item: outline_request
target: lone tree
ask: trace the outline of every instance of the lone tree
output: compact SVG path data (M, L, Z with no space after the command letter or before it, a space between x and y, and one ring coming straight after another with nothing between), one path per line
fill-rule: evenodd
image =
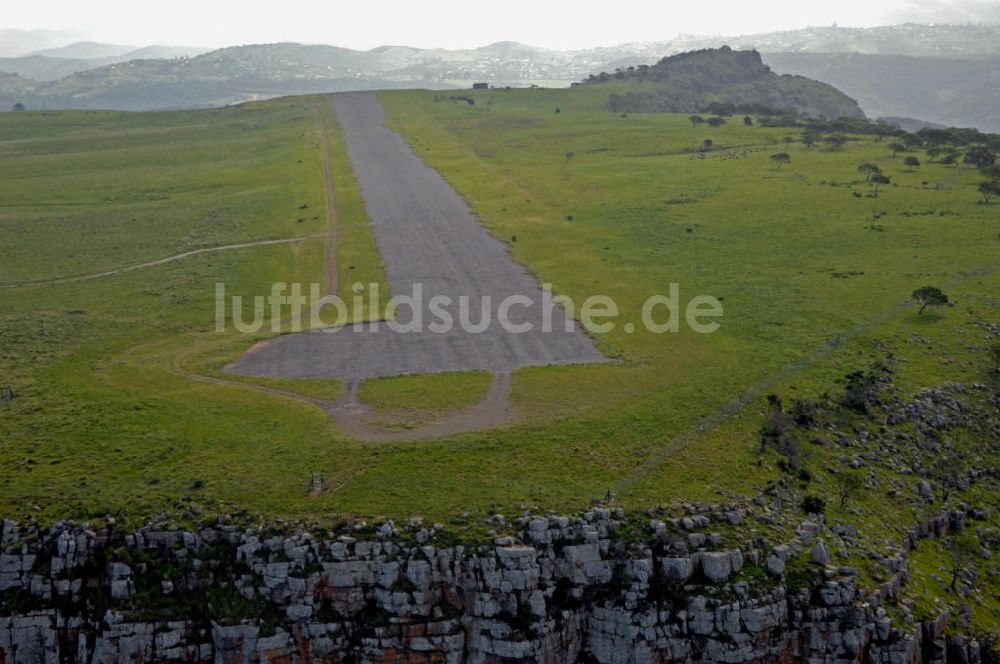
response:
M983 199L983 204L989 204L991 200L994 196L1000 195L1000 181L993 180L991 181L985 181L979 184L977 188Z
M791 162L791 158L788 153L780 152L782 153L777 153L770 156L771 162L775 164L776 168L780 171L783 165L789 164Z
M568 163L575 157L575 153L571 151L566 151L564 155L566 162L567 163Z
M707 121L710 127L716 128L721 126L726 123L725 118L719 117L710 117Z
M907 172L912 172L915 168L919 167L921 163L917 157L913 156L909 156L904 159L904 163L907 167Z
M706 152L711 150L714 144L714 142L710 139L704 139L701 148L701 152Z
M888 147L892 150L894 159L900 152L905 152L907 149L906 145L900 142L891 142Z
M24 104L20 102L13 104L12 111L15 112L22 112L26 110L26 108Z
M691 115L688 119L694 127L705 122L704 118L699 115Z
M929 306L940 306L948 303L948 296L938 288L933 286L924 286L913 291L912 298L920 304L918 315L922 313Z
M840 507L844 507L849 500L857 496L864 486L864 480L860 473L856 471L844 471L837 477L838 491L840 502Z
M959 578L978 554L980 549L978 539L974 534L967 532L950 534L946 544L949 557L951 578L950 587L953 592L956 588Z
M873 176L881 174L881 169L877 165L869 163L863 163L857 168L858 172L865 176L866 182L870 183Z
M745 126L753 126L754 124L753 120L751 116L748 115L744 117L743 121Z
M891 183L891 177L879 173L871 176L869 181L874 185L874 196L878 197L880 186L887 185Z

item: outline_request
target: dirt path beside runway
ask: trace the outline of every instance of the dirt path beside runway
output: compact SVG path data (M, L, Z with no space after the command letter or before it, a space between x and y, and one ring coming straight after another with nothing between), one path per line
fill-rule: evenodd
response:
M294 243L327 236L326 232L302 236L279 239L257 241L203 248L189 251L156 260L92 274L37 281L17 282L6 284L0 284L0 289L22 288L40 286L77 283L147 268L154 267L201 254L257 247Z

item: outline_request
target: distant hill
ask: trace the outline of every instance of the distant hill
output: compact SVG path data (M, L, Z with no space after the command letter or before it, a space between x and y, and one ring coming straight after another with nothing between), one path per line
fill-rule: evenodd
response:
M887 55L796 53L772 53L764 55L764 60L777 71L802 75L829 83L855 98L869 115L915 117L927 122L955 126L972 126L986 132L1000 132L1000 57L968 60Z
M214 50L198 47L159 45L152 45L136 49L117 56L117 62L122 62L130 60L147 59L169 59L183 57L194 57Z
M10 74L0 71L0 89L9 91L10 99L28 99L32 93L35 83L31 81L14 74ZM10 109L15 102L7 103L0 101L3 105L0 110L6 111Z
M770 109L795 112L800 115L817 118L863 118L864 114L854 100L830 85L800 76L779 76L763 63L759 52L733 50L725 46L719 49L706 49L665 57L652 66L642 65L614 72L590 76L583 84L596 85L621 82L639 84L639 88L620 94L612 91L609 95L609 108L617 112L672 112L689 113L702 112L714 104L731 106L744 111Z
M510 42L503 42L465 51L423 50L400 47L384 47L364 52L330 46L287 43L231 47L189 58L131 60L76 72L57 80L37 82L27 93L21 84L15 92L0 87L0 109L19 101L51 107L147 109L218 105L278 95L386 87L466 87L477 80L499 85L523 85L529 83L565 85L570 82L556 78L572 71L584 76L592 63L573 65L573 54L548 51ZM781 81L762 64L755 53L755 61L736 66L744 84L754 78L757 89L743 91L743 99L794 107L808 113L852 115L861 113L849 101L814 82L791 78ZM711 72L711 76L729 75L720 61L718 71ZM61 61L59 67L77 67L73 61ZM42 63L33 62L37 76ZM781 88L781 96L769 94Z
M155 45L127 51L118 55L86 59L77 57L58 57L51 55L34 54L8 58L0 58L0 70L40 81L52 81L85 71L132 60L153 59L172 59L182 57L192 57L208 52L209 49Z
M738 50L756 49L777 73L800 74L834 86L855 98L870 117L885 115L916 118L945 125L972 125L995 131L1000 123L1000 106L996 102L996 62L1000 61L1000 25L929 26L908 24L865 29L824 27L732 37L680 36L670 40L566 51L544 49L513 42L500 42L479 48L459 50L425 49L393 45L362 51L329 46L287 43L247 45L203 53L198 49L155 46L97 58L55 57L51 53L95 53L107 48L117 51L128 47L103 45L52 50L58 33L0 30L0 71L22 75L15 85L0 84L0 111L19 101L32 106L139 110L217 105L284 94L395 87L460 88L480 81L499 86L567 86L592 74L654 62L681 52L729 45ZM41 47L46 55L19 57ZM846 53L867 58L837 60ZM897 56L916 58L916 63Z
M111 108L134 110L219 105L272 96L342 90L402 87L426 87L447 88L468 87L473 81L486 80L496 84L522 85L528 82L567 86L570 81L551 78L567 71L569 58L566 54L544 55L550 53L508 41L468 51L424 50L401 47L383 47L364 52L331 46L284 43L230 47L189 58L131 60L78 71L57 80L38 81L31 91L30 100L50 107ZM0 109L20 100L10 90L0 88ZM26 73L23 63L8 62L8 66ZM38 73L43 63L33 62L31 71ZM65 60L57 66L68 68L78 65ZM16 95L26 94L19 89Z
M11 74L16 74L22 77L39 81L52 81L82 71L93 68L93 64L87 60L60 58L38 55L28 55L16 57L0 57L0 71Z
M754 49L762 53L854 53L959 59L986 59L1000 56L1000 25L926 25L904 24L870 28L812 27L795 30L732 36L704 36L682 35L670 40L634 43L572 52L576 61L600 61L603 69L609 71L617 67L626 67L649 62L667 55L727 45L738 50Z
M134 46L119 45L87 41L82 41L55 48L49 48L31 51L27 55L31 55L71 59L93 59L119 56L138 49Z

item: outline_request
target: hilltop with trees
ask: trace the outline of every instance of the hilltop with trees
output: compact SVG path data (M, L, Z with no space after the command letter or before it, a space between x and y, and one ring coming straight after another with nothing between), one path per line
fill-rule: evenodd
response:
M706 49L665 57L653 65L633 66L589 76L583 85L599 85L611 82L635 83L635 89L621 93L614 91L609 94L608 107L615 112L716 112L720 106L734 113L780 113L813 118L865 118L855 101L832 86L804 77L778 75L763 63L757 50L739 51L724 46L718 49Z

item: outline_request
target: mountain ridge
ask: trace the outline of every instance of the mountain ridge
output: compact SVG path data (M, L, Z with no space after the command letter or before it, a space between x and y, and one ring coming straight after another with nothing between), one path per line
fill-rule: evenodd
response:
M739 50L753 47L778 74L800 74L835 86L858 100L867 115L905 116L942 124L975 124L986 131L1000 128L1000 116L988 90L992 78L982 64L1000 58L1000 25L954 26L903 25L874 28L819 27L725 38L683 35L662 42L641 42L568 51L549 50L506 40L465 50L429 49L387 44L364 51L321 44L280 43L233 46L191 56L173 51L170 58L148 58L151 47L131 52L142 59L127 59L128 53L110 60L51 59L46 55L0 59L0 70L21 75L0 83L0 110L22 102L30 108L107 108L133 110L214 106L279 95L358 89L417 87L444 89L468 87L475 81L498 86L567 86L593 73L652 63L675 53L727 45ZM896 55L925 59L923 66L913 67L902 82L913 94L896 93L885 99L868 93L860 74L856 86L822 67L812 69L774 54L792 54L820 59L838 53L863 52L885 71ZM966 93L953 92L934 78L919 74L921 70L949 69L951 79L968 81ZM975 113L949 111L968 105L980 109ZM960 103L954 103L957 94L966 95ZM0 35L0 55L5 51Z

